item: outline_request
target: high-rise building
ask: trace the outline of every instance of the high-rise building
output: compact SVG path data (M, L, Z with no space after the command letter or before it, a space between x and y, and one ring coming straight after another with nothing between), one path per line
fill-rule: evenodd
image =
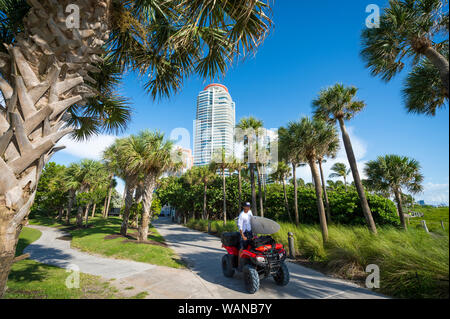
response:
M227 88L219 84L211 84L205 87L203 91L198 94L196 118L194 125L194 166L200 166L207 165L211 162L214 152L224 149L227 157L234 154L234 139L235 117L235 104L232 99Z

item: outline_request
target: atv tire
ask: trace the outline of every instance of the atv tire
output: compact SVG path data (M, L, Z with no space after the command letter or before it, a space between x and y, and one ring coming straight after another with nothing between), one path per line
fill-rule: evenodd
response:
M224 255L222 259L222 270L225 277L233 277L235 270L233 267L233 262L232 258L233 258L231 255L227 254L228 255Z
M287 266L286 266L284 262L280 265L280 267L278 271L273 277L277 285L281 286L285 286L289 283L290 277L289 271Z
M243 273L246 290L251 294L253 294L257 292L259 288L260 284L260 282L259 275L256 269L251 265L245 265L243 269Z

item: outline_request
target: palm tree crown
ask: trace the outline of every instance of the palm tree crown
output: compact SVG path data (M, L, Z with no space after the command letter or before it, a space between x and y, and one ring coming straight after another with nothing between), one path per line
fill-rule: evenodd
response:
M393 193L397 203L398 211L401 223L404 229L407 228L402 206L402 189L405 189L413 194L422 191L423 176L420 171L420 164L415 160L404 156L392 155L388 155L384 156L379 156L375 161L370 161L366 164L365 171L368 177L367 183L374 189L383 192L389 191Z
M380 18L380 25L376 28L367 28L362 33L362 47L361 55L373 76L380 75L383 80L388 81L401 71L409 60L415 65L424 58L431 62L438 75L436 88L442 88L447 99L449 95L449 71L448 54L443 54L442 49L446 47L448 52L448 32L449 28L448 11L448 2L446 7L443 0L390 0L389 5L383 12Z
M337 120L341 119L346 120L350 120L365 107L364 101L354 100L358 90L355 86L347 87L339 83L331 87L321 90L317 98L312 102L315 117L323 119L333 123Z

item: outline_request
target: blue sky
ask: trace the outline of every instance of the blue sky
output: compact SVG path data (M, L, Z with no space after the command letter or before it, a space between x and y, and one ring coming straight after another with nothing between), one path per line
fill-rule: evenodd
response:
M431 203L449 202L449 117L448 104L435 118L409 114L405 111L401 94L402 85L407 70L387 84L371 76L359 56L361 31L365 26L365 20L368 15L365 11L367 5L376 4L383 8L388 1L361 0L343 1L304 1L285 0L274 2L274 28L255 56L249 57L232 66L225 77L215 81L227 86L236 105L236 119L251 115L263 120L266 128L277 128L306 115L311 115L311 102L321 89L338 82L359 87L358 97L367 103L365 110L348 123L361 171L365 162L381 155L393 153L413 157L421 163L424 176L425 192L415 197ZM197 94L210 82L193 77L186 82L182 92L168 100L152 101L142 88L142 81L132 74L128 74L120 91L132 99L134 112L129 128L122 135L135 133L142 129L159 129L169 135L174 128L185 128L192 133ZM65 140L68 148L52 157L54 161L64 164L78 160L82 157L92 157L113 140L112 136L103 135L93 139L87 146ZM311 180L308 169L300 169L300 175L307 180ZM345 161L345 153L338 154L338 160ZM325 170L327 176L330 164Z

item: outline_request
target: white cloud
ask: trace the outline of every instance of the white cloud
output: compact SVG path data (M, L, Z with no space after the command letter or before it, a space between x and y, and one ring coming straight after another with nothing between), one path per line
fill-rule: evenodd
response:
M449 203L449 183L444 184L440 184L428 182L423 185L424 188L423 192L412 196L417 200L424 200L426 204L438 205L444 203L448 205Z
M365 179L366 177L364 173L364 167L367 161L363 159L367 153L367 143L359 137L355 135L354 127L347 127L347 131L348 131L357 163L359 173L361 178ZM340 130L338 129L339 134L340 138L340 149L337 154L335 159L328 158L322 166L323 168L325 181L329 179L335 180L339 180L343 181L343 178L329 178L329 175L332 173L331 168L335 163L342 163L346 164L347 168L350 168L345 149L341 136ZM296 174L298 179L300 177L306 181L304 182L312 182L311 172L309 166L306 166L297 168ZM353 177L351 173L347 178L347 183L349 184L353 181Z
M111 135L104 135L100 134L92 137L85 141L77 141L72 139L68 136L63 137L58 144L58 146L66 146L66 148L60 151L81 158L79 159L86 158L97 160L100 160L102 156L102 152L115 141L118 137Z

